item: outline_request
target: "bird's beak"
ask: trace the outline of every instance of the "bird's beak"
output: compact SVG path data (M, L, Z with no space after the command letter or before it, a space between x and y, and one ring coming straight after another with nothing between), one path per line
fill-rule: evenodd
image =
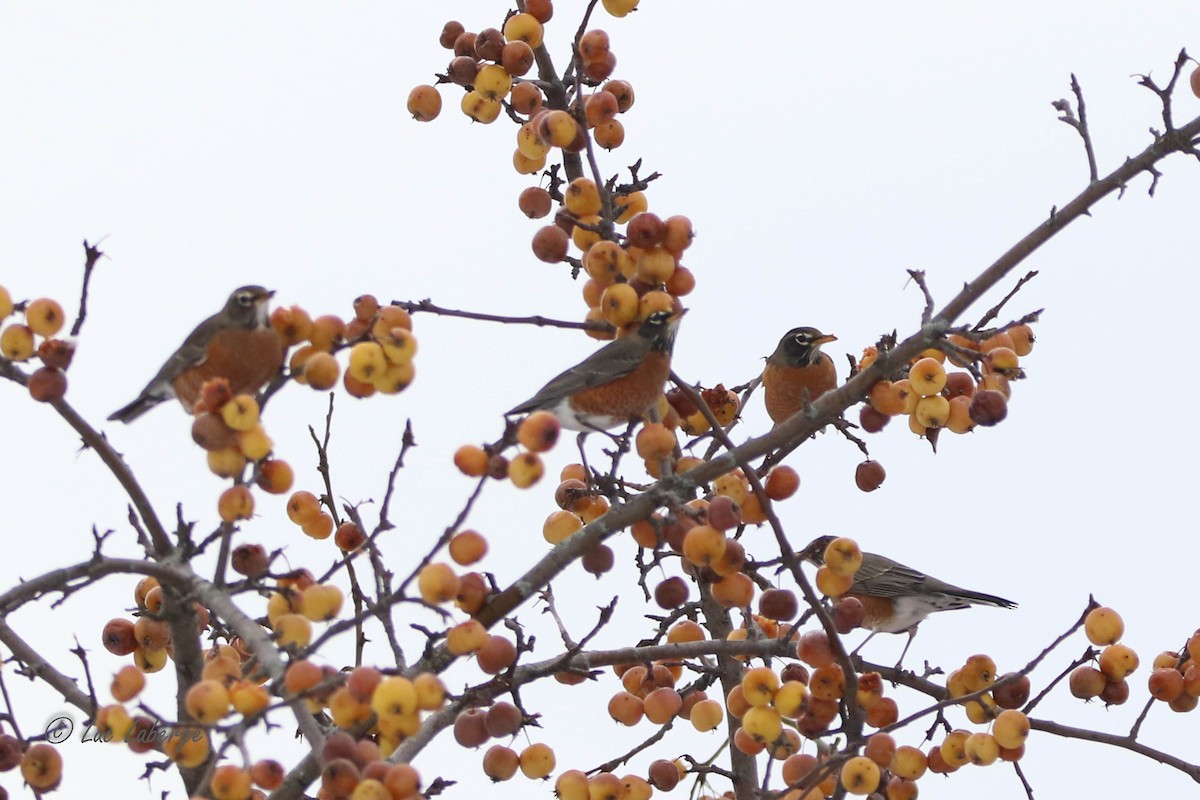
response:
M671 319L671 324L677 324L682 318L689 310L688 308L681 308Z
M819 345L831 342L836 341L837 339L836 335L826 334L815 340L812 344Z
M801 560L819 564L821 561L820 556L823 555L822 539L818 538L808 544L800 551L796 553L796 557Z

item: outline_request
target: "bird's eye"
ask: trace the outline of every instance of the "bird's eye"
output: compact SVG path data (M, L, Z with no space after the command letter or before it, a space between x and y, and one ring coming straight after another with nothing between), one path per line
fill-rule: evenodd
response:
M253 297L248 293L243 292L238 294L237 301L239 305L248 307L253 304Z

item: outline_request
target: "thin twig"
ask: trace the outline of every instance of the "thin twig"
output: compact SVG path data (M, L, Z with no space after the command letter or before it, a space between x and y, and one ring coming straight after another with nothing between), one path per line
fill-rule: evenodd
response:
M1076 98L1078 116L1073 112L1070 102L1064 99L1052 102L1052 106L1061 113L1060 120L1074 128L1082 138L1089 167L1089 178L1090 182L1098 181L1098 171L1093 144L1088 126L1085 103L1080 85L1074 73L1071 73L1071 89Z
M974 331L979 331L985 328L991 321L995 319L1007 302L1018 293L1023 286L1034 278L1039 274L1037 270L1031 270L1021 277L1013 288L997 303L984 314L973 328Z
M80 333L87 314L87 304L90 282L94 268L99 259L104 257L104 253L99 249L98 245L91 245L86 239L82 242L85 250L85 259L78 312L70 332L71 337L77 337Z
M407 301L393 300L391 304L403 308L411 313L424 312L445 316L509 324L523 324L541 327L553 327L611 333L614 329L612 325L603 321L580 322L554 319L539 315L516 317L445 308L435 304L429 299L417 301Z

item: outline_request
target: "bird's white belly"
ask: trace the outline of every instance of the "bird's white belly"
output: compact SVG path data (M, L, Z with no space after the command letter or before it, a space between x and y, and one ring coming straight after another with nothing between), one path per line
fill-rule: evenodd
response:
M890 619L877 623L873 629L881 632L896 633L905 632L921 622L931 613L937 609L930 598L903 597L893 598L894 602L894 613Z

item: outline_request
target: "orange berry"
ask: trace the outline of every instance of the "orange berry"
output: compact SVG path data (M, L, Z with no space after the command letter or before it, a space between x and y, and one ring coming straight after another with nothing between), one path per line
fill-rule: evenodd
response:
M418 85L411 90L407 100L407 109L416 121L426 122L435 119L440 113L442 105L441 96L433 86L427 85Z
M800 483L800 478L795 469L785 465L780 465L771 469L766 478L764 488L767 495L771 500L777 501L784 500L790 497L798 490Z
M470 565L479 561L486 555L488 548L486 538L474 530L466 530L455 534L451 539L448 546L450 557L458 564L464 566Z
M533 453L545 452L551 449L557 441L561 426L558 419L551 412L542 410L534 412L525 418L518 427L517 438L520 445Z
M325 539L332 535L335 526L335 522L332 516L326 513L321 513L315 518L301 525L301 530L310 537L318 540Z
M219 515L224 522L231 523L237 520L248 519L254 514L254 499L249 488L243 484L226 489L219 498L218 505Z
M486 452L481 448L473 445L463 445L454 453L454 463L463 474L472 477L481 477L487 473L490 459Z

